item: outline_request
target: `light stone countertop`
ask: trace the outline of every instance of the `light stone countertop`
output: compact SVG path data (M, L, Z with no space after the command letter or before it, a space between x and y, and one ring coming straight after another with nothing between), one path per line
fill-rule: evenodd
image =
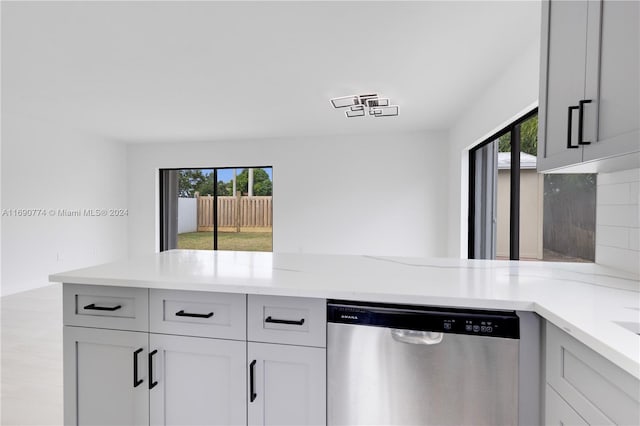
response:
M640 331L640 277L594 264L450 259L446 258L413 258L219 251L173 250L167 252L51 275L49 281L81 284L274 295L455 307L532 311L559 327L635 377L640 377ZM639 328L634 332L617 323L626 323Z

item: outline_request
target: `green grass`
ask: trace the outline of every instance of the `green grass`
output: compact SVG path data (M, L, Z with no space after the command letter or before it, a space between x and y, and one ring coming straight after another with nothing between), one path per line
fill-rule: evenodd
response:
M248 251L272 251L272 232L243 232L239 233L231 232L218 232L218 250L225 250ZM188 233L178 234L178 249L184 249L213 250L213 232L194 232Z

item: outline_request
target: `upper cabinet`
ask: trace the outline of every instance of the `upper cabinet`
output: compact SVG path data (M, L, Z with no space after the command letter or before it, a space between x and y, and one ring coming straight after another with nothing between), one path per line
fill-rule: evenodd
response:
M544 171L578 165L585 171L600 172L601 160L616 157L623 161L610 162L609 170L618 168L637 167L637 154L640 150L640 69L639 65L640 47L640 3L602 0L567 1L554 0L542 2L541 80L540 88L538 170Z
M616 1L598 2L602 7L595 9L599 12L600 34L599 42L595 47L599 47L599 55L595 55L599 60L599 68L596 63L595 69L599 71L592 79L590 90L598 101L596 143L585 150L583 161L587 161L618 153L640 151L640 69L639 65L640 47L640 3L635 1L626 2Z

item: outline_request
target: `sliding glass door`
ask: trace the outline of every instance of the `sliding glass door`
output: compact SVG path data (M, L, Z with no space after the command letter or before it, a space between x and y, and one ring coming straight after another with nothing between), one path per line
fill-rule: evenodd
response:
M542 174L537 172L537 110L533 110L470 150L469 180L468 257L478 259L495 259L593 262L595 257L596 174Z
M160 250L179 249L213 250L272 251L273 219L272 199L273 187L272 167L257 167L231 168L160 169L160 219L161 227Z
M486 140L470 151L469 245L468 257L479 259L502 259L519 260L523 253L525 258L542 259L541 233L536 230L541 229L542 207L542 198L535 195L543 189L537 178L535 155L537 148L537 110L534 110ZM520 212L523 204L528 207L526 211ZM522 240L520 236L526 236L528 240ZM526 177L526 186L522 183Z

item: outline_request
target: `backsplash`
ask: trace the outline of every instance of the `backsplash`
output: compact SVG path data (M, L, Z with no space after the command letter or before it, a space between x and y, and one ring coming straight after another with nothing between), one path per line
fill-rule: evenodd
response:
M596 241L596 263L635 273L640 275L640 211L639 207L640 193L640 169L633 169L619 172L598 174L597 181Z

